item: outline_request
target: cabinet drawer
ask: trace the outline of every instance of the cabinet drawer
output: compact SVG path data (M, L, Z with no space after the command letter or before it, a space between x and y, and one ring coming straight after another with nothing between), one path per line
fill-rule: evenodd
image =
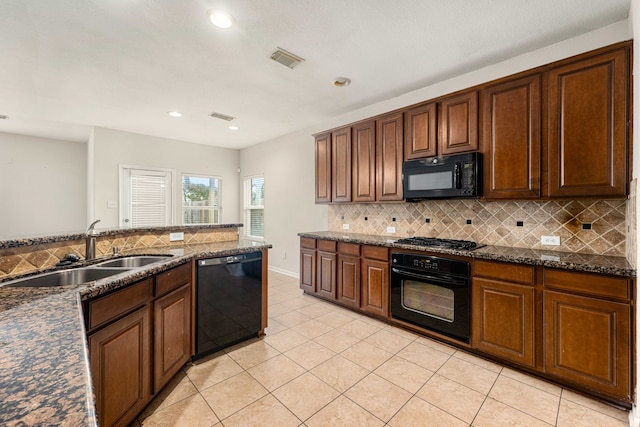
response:
M152 279L150 278L134 284L108 295L98 298L87 303L88 313L88 324L87 329L90 330L103 325L132 310L143 305L149 301L151 292Z
M191 262L172 269L156 276L155 291L155 296L158 297L166 294L186 284L191 282Z
M531 266L524 266L515 264L491 262L480 260L476 260L474 266L474 276L479 276L513 282L528 284L533 284L534 278L534 268Z
M315 239L307 238L302 237L300 240L300 246L304 248L310 248L315 249L316 245L316 241Z
M336 246L337 242L335 241L323 240L318 240L317 243L317 249L320 251L331 252L335 252L336 250Z
M388 248L384 247L376 246L363 246L362 250L364 258L374 259L384 261L389 261L389 253Z
M544 269L544 285L547 287L589 294L596 296L608 297L629 300L631 295L629 283L629 279L584 273L578 273L559 270Z
M350 255L359 256L360 254L360 246L359 244L351 243L339 242L338 245L338 252L342 254L346 254Z

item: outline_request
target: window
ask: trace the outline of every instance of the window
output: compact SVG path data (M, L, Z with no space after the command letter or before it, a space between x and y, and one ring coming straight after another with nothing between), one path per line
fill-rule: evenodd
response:
M256 238L264 238L264 176L260 175L246 178L244 192L245 200L244 205L245 209L244 234L249 237Z
M121 226L128 227L163 226L172 225L173 199L172 189L173 171L160 169L145 169L120 165L121 189Z
M221 179L216 177L211 177L188 175L182 175L183 224L187 225L200 224L219 224L221 221Z

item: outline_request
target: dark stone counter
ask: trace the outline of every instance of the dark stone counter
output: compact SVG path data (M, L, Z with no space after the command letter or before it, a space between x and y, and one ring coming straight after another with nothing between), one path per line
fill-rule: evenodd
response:
M166 261L107 278L85 284L51 288L13 288L0 286L0 404L0 425L36 425L93 426L97 425L89 367L87 346L82 311L82 301L101 295L176 266L197 259L246 253L272 248L266 243L241 239L237 241L199 244L179 247L160 247L126 252L121 256L172 254Z
M474 250L456 250L417 246L395 243L395 239L388 236L381 236L361 234L348 234L336 232L321 231L319 232L311 232L297 233L301 237L348 242L369 245L385 246L394 249L408 249L440 254L449 254L479 259L510 262L531 265L539 265L547 267L583 272L596 273L627 277L636 277L636 271L624 257L618 257L599 255L540 250L535 250L523 248L492 246L484 246Z

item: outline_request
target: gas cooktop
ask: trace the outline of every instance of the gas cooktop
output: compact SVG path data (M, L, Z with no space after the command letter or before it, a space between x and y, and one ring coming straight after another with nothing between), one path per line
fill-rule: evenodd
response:
M397 240L395 243L412 245L417 246L434 247L450 249L455 249L470 250L478 248L482 246L477 244L476 242L463 240L444 239L424 237L411 237Z

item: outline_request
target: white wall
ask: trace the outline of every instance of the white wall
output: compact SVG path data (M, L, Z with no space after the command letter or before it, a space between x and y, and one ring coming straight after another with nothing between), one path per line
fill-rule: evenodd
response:
M264 174L265 180L265 240L274 246L269 252L269 265L272 269L288 274L298 274L299 268L299 231L318 231L327 229L327 206L315 205L315 172L314 143L306 130L242 150L240 157L242 178L257 174Z
M241 151L241 167L243 176L265 171L266 180L265 201L265 239L274 245L269 262L271 268L285 270L295 275L299 274L299 239L295 237L298 232L324 230L328 228L326 207L314 205L314 155L312 134L360 120L496 79L571 56L631 38L628 21L623 21L569 40L492 65L483 69L447 80L418 90L326 121L301 131ZM287 251L287 260L282 260L281 253ZM271 173L266 175L267 168Z
M93 217L86 220L101 219L97 228L115 228L119 226L119 208L107 208L107 201L119 201L119 165L124 165L154 168L174 169L176 173L174 183L176 203L174 215L178 226L182 221L180 200L181 174L186 173L217 176L222 178L222 223L237 223L242 221L238 210L240 189L237 169L239 165L239 151L132 133L103 128L95 128L93 132L93 160L89 159L93 168L93 188L89 188L89 200L93 200Z
M86 214L86 144L66 141L4 133L0 133L0 201L1 205L0 240L7 240L30 236L73 233L84 230L84 225Z

